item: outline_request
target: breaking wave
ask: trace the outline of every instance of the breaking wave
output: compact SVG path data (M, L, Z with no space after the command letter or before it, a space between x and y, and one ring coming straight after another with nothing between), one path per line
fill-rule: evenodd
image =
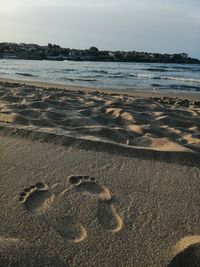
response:
M181 82L185 83L183 82L190 83L200 83L200 79L185 78L177 77L161 77L157 79L171 80Z

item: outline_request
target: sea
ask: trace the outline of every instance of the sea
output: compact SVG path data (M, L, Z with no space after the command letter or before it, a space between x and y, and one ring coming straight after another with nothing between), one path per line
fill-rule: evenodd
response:
M0 77L5 78L9 78L21 80L26 80L48 82L76 86L80 86L96 88L108 88L123 90L143 90L187 92L191 93L200 94L200 65L192 64L184 64L146 63L97 62L81 61L67 61L27 60L5 59L0 59Z

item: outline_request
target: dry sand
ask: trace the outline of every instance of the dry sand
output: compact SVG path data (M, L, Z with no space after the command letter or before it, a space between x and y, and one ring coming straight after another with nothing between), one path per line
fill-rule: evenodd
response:
M200 101L191 101L177 98L161 97L142 97L123 95L114 93L110 94L102 92L92 91L74 91L65 89L45 88L32 85L26 85L0 82L0 123L6 124L11 127L35 131L40 131L65 136L71 136L78 138L102 142L116 143L122 145L126 145L130 147L140 147L150 149L166 151L200 151Z
M123 267L200 267L200 158L199 117L200 111L198 99L187 100L155 96L150 98L91 91L86 92L52 88L46 89L37 86L0 82L0 184L1 188L0 201L0 266L63 266L84 267L88 266Z

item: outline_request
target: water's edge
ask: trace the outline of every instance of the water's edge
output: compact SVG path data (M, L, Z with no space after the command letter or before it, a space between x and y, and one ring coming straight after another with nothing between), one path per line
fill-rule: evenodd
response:
M114 88L117 90L147 90L175 92L187 92L200 93L200 65L192 64L188 64L184 65L180 64L139 63L94 62L80 62L64 61L60 62L54 61L14 60L4 60L0 59L0 76L4 78L8 78L24 80L47 82L72 86L77 86L97 88Z

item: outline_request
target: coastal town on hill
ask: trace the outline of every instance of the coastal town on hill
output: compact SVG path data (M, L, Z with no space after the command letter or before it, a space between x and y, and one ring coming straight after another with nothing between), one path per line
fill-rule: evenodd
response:
M85 61L96 61L119 62L138 62L161 63L170 63L193 64L200 64L200 60L193 58L189 57L187 53L170 54L152 53L132 51L102 51L97 48L93 46L88 49L77 49L63 48L58 45L54 44L50 44L43 46L35 44L17 43L2 42L0 45L0 59L19 59L42 60L56 60L60 61L64 60Z

